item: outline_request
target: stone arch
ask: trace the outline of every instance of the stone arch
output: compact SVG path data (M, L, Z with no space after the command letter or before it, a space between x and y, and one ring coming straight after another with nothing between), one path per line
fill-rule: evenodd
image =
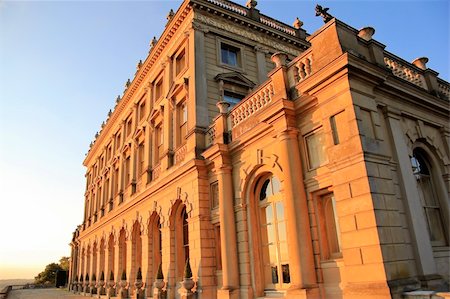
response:
M95 240L92 246L92 262L91 271L90 277L92 281L94 277L94 274L96 277L94 278L98 278L97 268L98 256L98 244L97 240Z
M104 276L104 280L106 280L106 277L107 273L105 273L105 266L106 260L105 262L106 256L105 258L106 243L104 233L99 244L99 266L98 281L99 279L100 281L102 272L103 272Z
M115 270L115 266L114 264L116 251L115 253L115 245L116 243L114 231L112 230L109 235L108 238L107 244L108 248L108 262L107 260L109 273L105 273L105 279L109 281L111 277L111 272L112 272L114 276ZM119 279L116 277L114 277L114 279Z
M127 237L127 232L125 228L126 227L122 227L119 232L118 239L118 262L119 260L118 267L118 272L116 279L120 281L123 271L126 271L127 259Z
M146 277L147 283L151 286L153 281L155 280L159 265L162 263L162 248L161 217L162 215L155 210L151 213L147 223L148 237L147 241L148 243L148 269Z
M186 260L189 258L189 229L187 207L179 198L172 205L170 212L169 223L170 223L171 259L169 275L169 284L175 286L176 282L181 281Z
M142 238L141 221L138 219L136 219L132 226L131 234L130 235L132 244L131 249L132 250L131 255L131 271L129 279L130 282L134 282L136 278L138 269L142 269Z

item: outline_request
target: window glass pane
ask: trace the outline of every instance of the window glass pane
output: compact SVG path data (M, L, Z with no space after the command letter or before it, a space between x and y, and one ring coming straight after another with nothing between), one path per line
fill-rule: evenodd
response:
M280 242L285 241L287 240L286 233L286 228L285 221L281 222L278 222L278 234L279 240Z
M281 186L279 179L276 177L272 177L273 194L276 194L280 192L280 184Z
M284 210L284 206L283 202L276 202L275 204L277 219L277 221L283 221L285 219Z
M283 242L279 244L280 260L280 262L287 261L289 261L288 247L286 242Z
M273 223L273 210L271 205L270 205L265 208L265 213L266 217L265 219L265 223Z
M274 284L278 283L278 267L276 265L272 265L271 267L272 279L272 283Z
M290 279L289 264L283 264L281 265L282 269L282 273L283 283L290 283Z
M430 230L430 235L431 241L440 241L444 243L444 244L441 245L445 245L445 236L444 234L443 227L440 214L439 209L431 208L427 208L426 211L427 216Z
M268 224L266 228L267 228L267 234L268 240L267 240L269 244L273 244L276 243L275 234L274 228L275 230L274 224L270 223L272 224Z

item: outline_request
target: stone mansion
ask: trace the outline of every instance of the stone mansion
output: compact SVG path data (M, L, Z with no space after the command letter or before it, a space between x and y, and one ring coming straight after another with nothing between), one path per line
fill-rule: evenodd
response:
M385 45L374 39L375 28L367 27L358 30L338 20L318 5L315 12L324 19L324 25L312 34L307 34L298 18L292 27L263 14L252 0L243 6L227 0L184 0L176 12L170 11L164 31L158 39L154 38L146 60L138 63L135 78L127 81L125 90L96 136L84 161L87 170L83 220L72 235L69 290L103 298L302 298L400 298L409 290L435 290L449 285L450 133L449 83L439 78L437 72L426 67L427 58L419 58L410 63L385 50Z

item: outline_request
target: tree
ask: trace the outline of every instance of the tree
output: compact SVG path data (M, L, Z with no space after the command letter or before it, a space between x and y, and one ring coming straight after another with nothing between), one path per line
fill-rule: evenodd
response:
M38 284L54 284L55 282L56 275L56 271L61 270L63 270L61 266L60 265L55 263L50 263L52 264L48 264L45 268L45 270L38 274L35 278L35 283Z
M68 271L69 269L69 257L61 257L60 261L59 259L59 264L55 263L48 264L42 272L38 274L35 278L35 283L38 284L55 284L56 274L57 271Z
M62 270L68 271L69 269L69 257L67 257L63 256L59 261L59 265L61 266Z

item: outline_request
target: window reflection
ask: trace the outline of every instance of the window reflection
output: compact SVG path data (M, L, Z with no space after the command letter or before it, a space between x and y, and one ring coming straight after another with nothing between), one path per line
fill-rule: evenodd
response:
M285 210L281 193L281 182L275 177L269 177L260 185L259 196L259 218L261 236L262 254L262 258L264 266L264 279L266 289L281 289L289 287L290 280L289 263L289 258L286 227Z

